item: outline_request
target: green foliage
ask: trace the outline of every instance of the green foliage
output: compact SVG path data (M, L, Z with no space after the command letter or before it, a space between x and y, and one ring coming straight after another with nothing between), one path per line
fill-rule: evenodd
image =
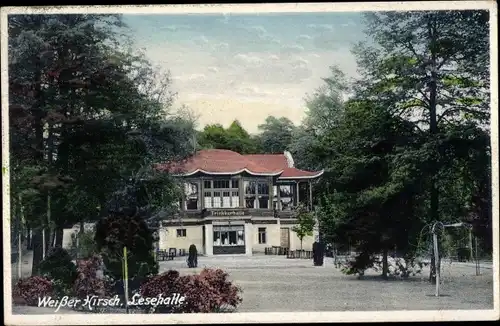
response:
M297 224L292 227L292 231L296 233L301 242L301 251L302 249L302 243L303 239L307 236L312 236L314 228L316 221L313 213L306 210L302 205L297 208Z
M98 252L95 240L95 231L85 231L82 233L75 234L78 239L78 246L76 249L78 259L87 259L96 255Z
M68 295L77 276L77 271L76 266L73 262L71 257L67 251L57 247L50 250L45 259L40 264L40 275L50 279L53 283L54 293L59 296L63 296Z
M475 232L482 232L483 237L491 238L491 215L489 211L491 196L486 189L491 181L488 133L484 126L489 122L488 15L486 11L441 11L437 12L381 12L366 14L367 32L374 42L361 44L354 49L361 75L360 79L351 83L341 80L342 73L335 69L322 87L308 99L308 114L291 147L298 166L309 168L324 167L326 171L317 191L319 199L317 212L322 230L328 240L340 245L353 244L358 252L356 263L347 270L357 272L373 266L381 253L397 248L410 263L416 255L427 254L429 237L423 238L424 225L436 220L455 222L476 216L478 226ZM345 100L346 89L351 99ZM478 182L486 185L483 191Z
M11 171L12 197L15 201L21 195L27 224L33 229L34 271L41 258L41 228L46 228L49 240L55 230L83 221L94 221L104 214L106 205L115 192L121 190L125 181L135 177L141 171L155 163L184 157L192 152L193 123L181 115L174 115L169 112L174 94L170 90L171 77L146 61L143 54L132 49L120 15L9 15L9 99ZM148 197L151 216L160 213L159 203L175 200L175 196L151 190ZM165 178L150 173L147 180L158 188ZM56 243L62 243L62 238L56 237ZM173 203L167 202L167 209Z
M265 123L258 126L260 133L258 136L258 140L260 144L260 150L264 153L283 153L289 146L292 142L293 134L295 130L294 124L286 117L277 118L273 116L266 117Z
M128 273L130 280L138 277L142 278L148 276L157 274L158 270L158 263L154 260L153 251L153 242L152 233L145 222L144 217L132 211L126 211L124 212L116 212L111 214L97 223L95 239L97 248L101 253L106 270L105 273L110 276L113 280L117 281L123 278L123 268L122 264L123 254L123 248L127 246Z
M234 151L243 154L255 153L258 146L256 142L241 125L239 121L236 120L226 129L220 124L207 125L199 135L198 142L202 148L213 149L225 149Z

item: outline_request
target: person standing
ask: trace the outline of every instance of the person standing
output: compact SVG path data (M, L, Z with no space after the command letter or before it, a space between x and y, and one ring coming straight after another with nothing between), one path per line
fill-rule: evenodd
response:
M324 247L322 243L317 239L313 244L313 256L314 266L323 266L324 262Z

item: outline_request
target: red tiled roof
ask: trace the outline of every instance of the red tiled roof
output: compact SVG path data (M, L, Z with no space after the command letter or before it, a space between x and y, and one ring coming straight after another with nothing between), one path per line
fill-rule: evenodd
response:
M233 151L220 149L210 149L208 150L200 150L194 155L182 162L178 162L169 164L160 164L156 166L162 170L168 170L175 174L190 175L199 172L203 172L209 174L236 174L245 172L256 175L279 175L280 178L312 178L321 175L322 171L318 172L314 172L297 169L291 166L287 158L284 154L262 154L242 155Z

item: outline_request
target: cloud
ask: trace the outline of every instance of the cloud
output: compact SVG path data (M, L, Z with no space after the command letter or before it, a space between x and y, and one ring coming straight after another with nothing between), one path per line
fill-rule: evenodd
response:
M315 37L313 41L314 46L319 49L330 50L336 50L340 47L342 42L337 39L333 33L324 33Z
M308 24L307 27L312 29L319 30L323 30L332 31L334 30L334 26L329 24Z
M219 42L221 43L213 43L212 46L212 50L215 51L224 51L229 49L229 44L224 42Z
M293 52L291 53L301 52L305 50L304 46L297 44L288 44L281 47L281 51L284 52L288 53Z
M206 36L203 35L201 35L196 37L191 40L191 43L195 45L205 45L211 42L209 40Z
M257 54L252 53L248 54L239 54L235 56L235 63L227 65L231 70L234 75L234 78L242 82L252 84L250 83L285 84L297 84L310 77L312 74L308 61L298 57L281 58L274 54Z
M203 74L189 74L187 75L174 76L173 78L174 80L185 81L191 81L202 80L206 80L207 78L207 76Z
M305 34L302 34L298 36L297 39L299 41L307 41L312 39L313 37L309 35Z
M266 30L263 26L259 25L256 25L252 26L243 26L243 29L250 33L252 35L257 36L257 38L263 41L269 42L277 44L280 44L280 41L273 35Z
M263 59L255 55L249 54L244 54L240 53L240 54L235 55L234 59L235 58L237 62L244 64L251 64L249 65L261 64L263 61Z
M208 71L213 72L211 73L216 73L220 70L216 67L208 67Z
M191 29L191 26L183 24L179 25L169 25L161 27L160 29L166 30L174 32L181 30L187 30Z

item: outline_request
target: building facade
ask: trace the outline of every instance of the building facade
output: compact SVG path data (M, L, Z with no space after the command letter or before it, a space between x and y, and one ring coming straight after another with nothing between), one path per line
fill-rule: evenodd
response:
M195 244L199 252L208 256L224 254L243 254L250 255L264 251L266 247L279 246L293 250L300 249L300 241L292 229L297 223L295 208L300 204L312 210L313 183L322 175L323 171L314 172L301 170L294 167L293 159L290 153L274 154L243 155L229 150L213 149L201 150L184 162L166 165L159 165L159 169L167 170L183 180L185 192L178 216L162 223L159 229L159 241L158 245L160 249L188 249L191 244ZM311 250L313 242L317 235L316 229L313 236L304 238L302 244L303 250Z

